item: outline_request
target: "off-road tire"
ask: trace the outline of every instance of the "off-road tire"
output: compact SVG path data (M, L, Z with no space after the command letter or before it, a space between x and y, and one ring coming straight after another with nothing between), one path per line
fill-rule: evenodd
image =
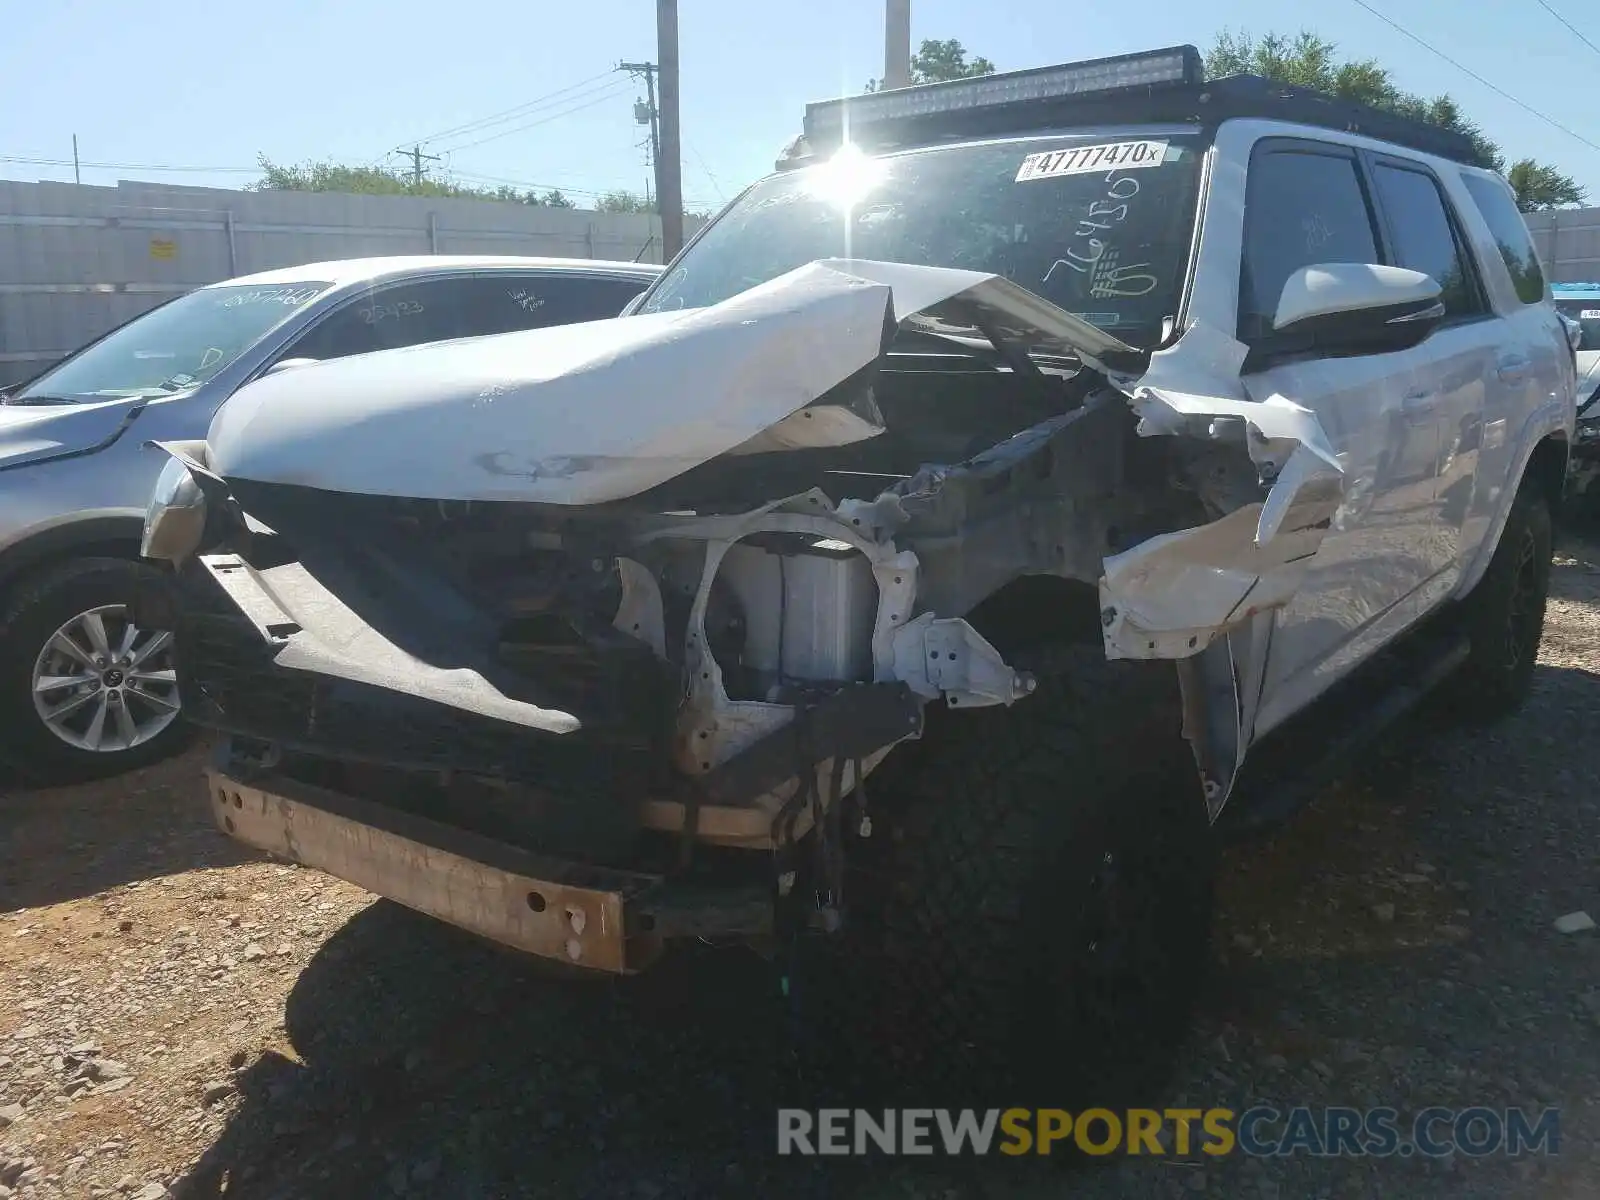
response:
M1462 624L1470 643L1469 657L1448 685L1451 709L1456 715L1473 722L1489 722L1517 712L1530 694L1544 621L1552 559L1552 519L1546 499L1535 489L1525 484L1515 498L1500 539L1484 575L1463 603Z
M45 725L32 703L32 679L35 662L47 639L67 621L96 607L121 604L134 611L149 605L152 594L169 587L166 575L145 563L95 556L59 564L22 581L6 599L0 614L0 744L4 755L27 783L60 784L102 778L158 762L178 752L193 738L193 727L180 716L148 741L126 750L91 752L60 741Z
M848 1048L831 1061L877 1066L862 1086L884 1085L917 1103L1119 1105L1154 1102L1184 1035L1207 956L1215 850L1193 760L1182 737L1175 673L1170 663L1107 663L1099 646L1066 647L1030 663L1019 653L1012 662L1037 671L1040 690L1014 707L932 713L923 742L901 749L871 791L872 839L853 842L846 931L817 942L821 967L812 975L810 1034L822 1044ZM1130 954L1121 972L1106 970L1118 954ZM1119 917L1104 904L1110 894L1123 903ZM1121 889L1105 889L1119 870Z

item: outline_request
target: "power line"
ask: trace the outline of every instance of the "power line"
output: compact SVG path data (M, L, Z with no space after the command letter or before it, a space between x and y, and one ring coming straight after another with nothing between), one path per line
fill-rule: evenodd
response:
M1352 0L1361 8L1384 22L1401 34L1469 76L1492 91L1560 131L1600 152L1600 144L1576 132L1511 94L1451 57L1374 8L1363 0Z
M514 119L542 106L555 102L570 93L586 87L616 73L614 68L589 78L545 94L513 107L418 138L408 139L413 142L431 142L474 132L505 121Z
M1600 55L1600 46L1591 40L1574 26L1545 0L1536 0L1539 4L1575 36L1592 50Z
M84 168L151 171L170 173L206 173L259 174L262 169L258 166L247 167L201 166L122 162L93 161L84 160L76 164ZM0 162L27 165L72 167L74 163L73 159L15 156L0 156Z
M720 182L711 171L704 158L694 145L685 142L685 146L693 155L700 166L701 170L716 192L719 198L719 204L726 204L726 196Z
M601 94L594 98L528 122L510 127L476 140L447 148L451 152L459 152L554 121L616 98L629 90L626 81L619 81L620 85L608 84ZM577 101L578 96L569 98Z

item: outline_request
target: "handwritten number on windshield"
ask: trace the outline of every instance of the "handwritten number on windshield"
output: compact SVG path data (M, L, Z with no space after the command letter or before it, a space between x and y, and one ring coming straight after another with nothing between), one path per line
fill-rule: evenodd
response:
M1106 198L1091 203L1086 217L1078 222L1073 241L1067 248L1065 257L1056 259L1043 277L1047 284L1059 268L1065 268L1090 276L1090 295L1097 298L1135 298L1152 292L1160 283L1156 276L1146 273L1150 264L1119 265L1113 249L1108 260L1108 242L1096 235L1113 231L1127 218L1130 201L1141 191L1139 179L1128 174L1118 179L1114 170L1106 175Z

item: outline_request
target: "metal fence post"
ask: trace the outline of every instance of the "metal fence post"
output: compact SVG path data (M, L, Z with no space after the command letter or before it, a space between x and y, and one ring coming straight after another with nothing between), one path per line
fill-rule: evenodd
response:
M237 261L237 251L235 233L235 220L232 208L225 210L225 228L229 278L239 275Z
M428 230L430 253L435 254L439 253L437 212L431 210L428 215Z

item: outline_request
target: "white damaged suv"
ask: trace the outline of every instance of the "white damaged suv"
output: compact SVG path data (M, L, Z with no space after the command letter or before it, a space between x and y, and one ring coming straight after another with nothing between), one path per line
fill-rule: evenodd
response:
M1574 355L1509 188L1450 133L1248 76L1205 82L1192 46L815 104L779 170L732 201L622 319L363 356L262 379L229 400L204 441L176 445L145 522L145 553L176 565L182 600L175 620L185 711L225 737L209 780L216 819L227 832L524 951L609 973L641 971L675 938L746 942L773 955L786 992L828 1043L889 1055L899 1080L961 1080L966 1091L1114 1102L1152 1087L1181 1033L1204 959L1218 828L1278 820L1333 760L1448 678L1460 706L1482 717L1513 710L1530 690L1574 413Z

